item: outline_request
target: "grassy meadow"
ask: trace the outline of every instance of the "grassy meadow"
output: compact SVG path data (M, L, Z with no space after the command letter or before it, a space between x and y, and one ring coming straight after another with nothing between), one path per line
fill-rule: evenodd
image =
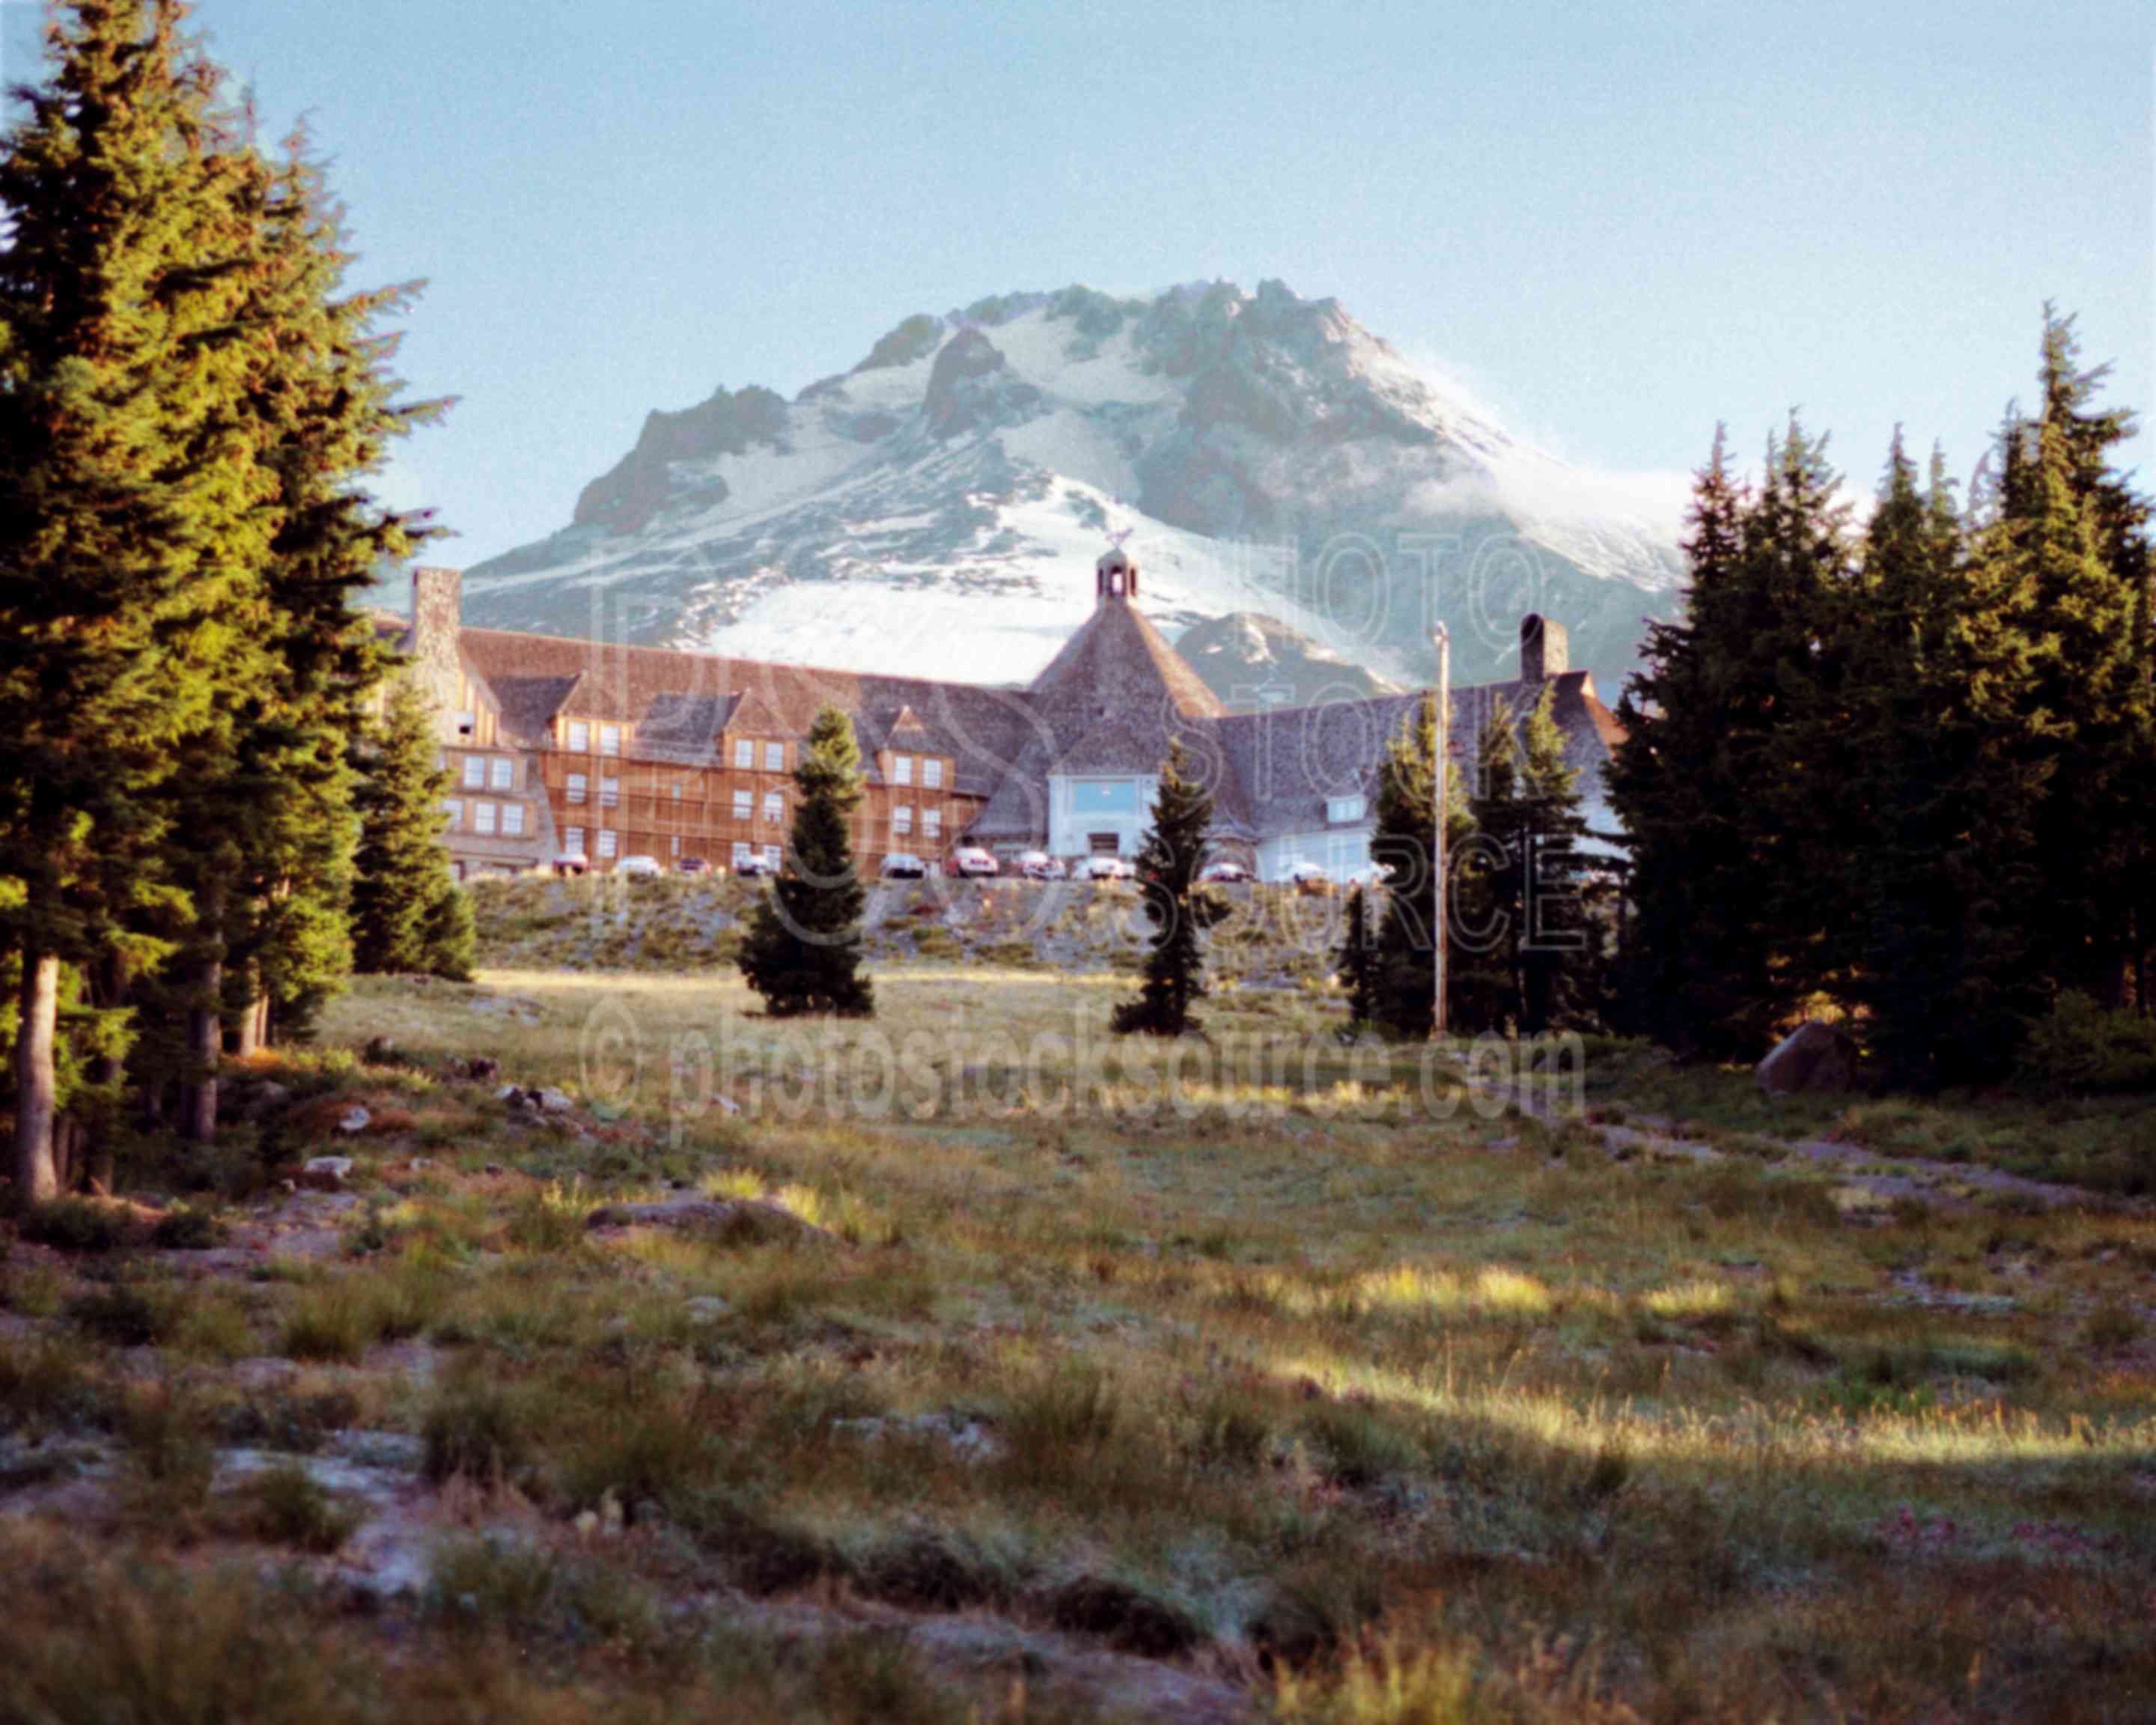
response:
M2083 1112L1994 1102L1757 1101L1738 1074L1676 1074L1623 1046L1587 1047L1581 1117L1517 1080L1513 1055L1343 1045L1337 997L1313 986L1225 988L1208 1004L1204 1043L1107 1047L1115 968L998 966L884 963L874 1022L787 1026L761 1019L731 971L493 970L476 986L367 980L333 1009L323 1042L236 1075L223 1142L139 1178L172 1202L69 1205L20 1224L0 1265L0 1716L45 1720L382 1719L2120 1720L2156 1717L2156 1217L2134 1194L2156 1163L2148 1104ZM594 1228L593 1211L625 1200L670 1210ZM323 1154L352 1159L341 1182L303 1171Z

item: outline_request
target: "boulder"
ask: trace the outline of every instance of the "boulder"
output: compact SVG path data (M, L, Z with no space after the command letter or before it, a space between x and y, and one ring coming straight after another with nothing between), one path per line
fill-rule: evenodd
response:
M366 1044L362 1051L362 1059L367 1065L393 1066L403 1065L403 1055L388 1037L377 1035Z
M501 1068L499 1060L491 1056L474 1056L466 1062L466 1076L474 1081L490 1081L499 1076Z
M301 1169L302 1181L314 1189L338 1190L343 1186L354 1165L352 1158L337 1156L321 1156L308 1159Z
M1860 1057L1855 1042L1837 1027L1818 1020L1806 1020L1784 1039L1755 1068L1756 1081L1763 1094L1779 1095L1803 1092L1834 1093L1847 1091L1856 1086Z
M368 1110L362 1106L354 1106L340 1117L336 1123L336 1131L341 1135L352 1136L363 1132L370 1124L371 1116Z

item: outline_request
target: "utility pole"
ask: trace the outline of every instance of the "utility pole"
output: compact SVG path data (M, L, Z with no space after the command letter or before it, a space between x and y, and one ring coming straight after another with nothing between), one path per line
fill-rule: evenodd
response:
M1447 995L1448 934L1446 842L1450 730L1449 693L1450 670L1449 630L1440 621L1432 633L1439 666L1434 770L1435 802L1432 856L1435 889L1433 1037L1442 1038L1448 1033Z

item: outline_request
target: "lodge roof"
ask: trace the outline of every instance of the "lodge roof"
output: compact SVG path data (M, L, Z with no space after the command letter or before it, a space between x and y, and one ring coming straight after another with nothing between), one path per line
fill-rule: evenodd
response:
M1233 715L1149 620L1125 598L1106 598L1025 691L779 664L717 655L462 628L458 640L466 666L493 691L506 742L545 747L563 716L627 724L624 758L713 765L726 737L801 737L826 702L850 713L873 779L875 751L893 746L950 757L954 790L985 801L969 832L975 839L1045 841L1051 773L1154 773L1175 742L1185 747L1192 774L1214 792L1219 833L1253 840L1323 828L1328 799L1372 793L1386 745L1424 696L1420 691ZM1500 710L1520 721L1547 686L1573 765L1599 769L1623 732L1583 670L1454 690L1451 757L1471 767L1483 729Z

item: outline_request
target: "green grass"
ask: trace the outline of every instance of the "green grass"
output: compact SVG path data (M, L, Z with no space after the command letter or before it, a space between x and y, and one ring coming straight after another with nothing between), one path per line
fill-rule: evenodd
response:
M68 1525L0 1526L0 1562L80 1573L0 1624L0 1665L88 1720L129 1692L159 1717L285 1706L179 1644L174 1628L288 1679L322 1717L1144 1718L1196 1712L1178 1684L1218 1683L1255 1718L2068 1718L2092 1695L2129 1712L2156 1691L2156 1547L2143 1482L2156 1473L2156 1390L2145 1331L2156 1223L2148 1213L1845 1199L1851 1172L1779 1158L1771 1142L1794 1131L1933 1132L1933 1115L2025 1131L2020 1101L1764 1103L1738 1075L1671 1070L1622 1045L1596 1051L1595 1106L1691 1122L1722 1159L1607 1155L1590 1128L1474 1109L1446 1076L1440 1116L1396 1106L1419 1050L1343 1049L1326 993L1224 989L1208 1004L1209 1031L1295 1058L1212 1076L1194 1109L1161 1098L1171 1048L1141 1047L1083 1108L1046 1099L1124 986L1109 976L927 966L881 970L872 1028L774 1024L723 977L491 974L475 990L364 980L329 1015L331 1050L285 1057L295 1092L394 1098L411 1124L364 1142L341 1251L187 1280L85 1279L97 1258L58 1260L35 1339L0 1338L0 1425L116 1448L112 1563L74 1548ZM416 1605L374 1620L218 1568L220 1541L269 1543L287 1564L362 1548L342 1502L294 1469L208 1494L202 1459L225 1443L341 1454L336 1433L377 1425L420 1440L413 1500L440 1517L434 1574ZM593 1014L634 1025L644 1078L619 1119L516 1124L453 1064L485 1053L515 1081L582 1089ZM669 1051L699 1029L785 1069L836 1074L805 1107L668 1119ZM588 1230L593 1205L675 1194L773 1202L830 1235ZM864 1112L872 1076L851 1060L870 1030L904 1040L964 1104L930 1117ZM88 1588L133 1691L116 1690L61 1608ZM357 1072L332 1051L383 1034L413 1055L416 1074ZM300 1363L275 1389L227 1376L256 1347ZM123 1353L129 1297L164 1312L153 1340Z

